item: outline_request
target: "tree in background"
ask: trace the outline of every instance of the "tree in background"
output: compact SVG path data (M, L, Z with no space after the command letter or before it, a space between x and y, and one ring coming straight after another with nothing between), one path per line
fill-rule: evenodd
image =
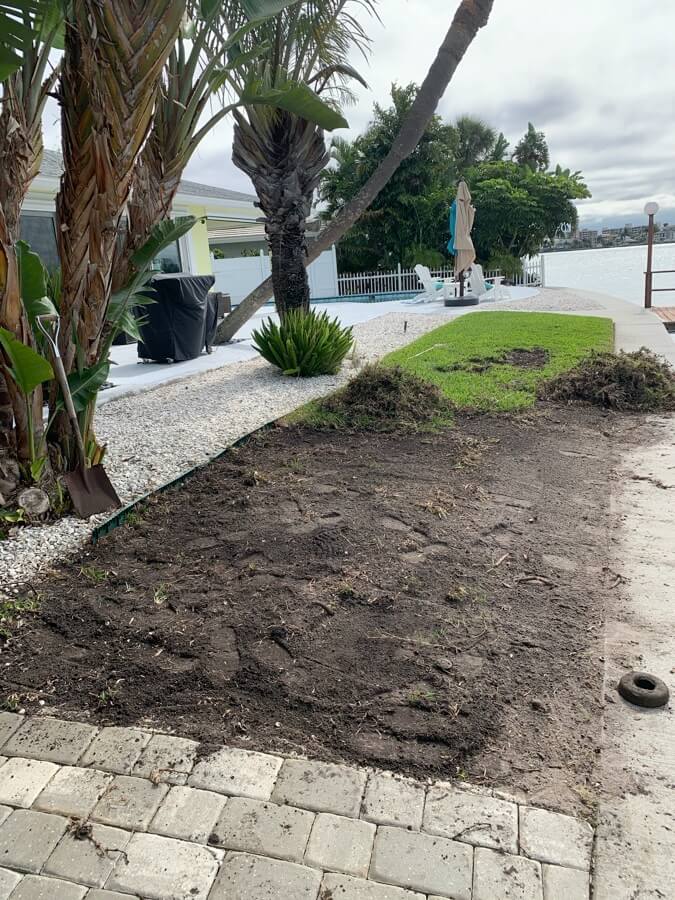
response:
M447 250L449 209L455 194L457 181L478 163L503 159L508 147L507 139L481 120L465 115L448 125L435 114L412 154L406 158L373 204L340 242L337 251L341 271L363 271L394 268L399 262L409 268L419 263L438 268L450 260ZM365 132L351 143L339 138L334 139L332 148L333 166L326 169L322 176L320 198L326 205L321 217L328 221L351 200L387 155L419 89L414 83L402 88L394 84L391 90L392 106L385 108L375 103L373 118Z
M508 152L509 142L501 131L496 140L490 157L491 161L502 161Z
M545 238L552 236L560 226L568 224L575 228L577 223L577 210L572 201L589 197L590 192L578 173L571 174L561 170L551 173L537 171L513 162L481 163L468 171L467 176L472 195L472 199L477 211L472 235L478 258L491 267L500 268L508 274L519 269L521 258L538 253Z
M528 123L528 128L526 133L516 146L513 158L519 165L526 166L535 171L546 171L550 163L550 157L548 145L543 131L537 131L532 123Z
M348 125L338 110L351 99L348 83L355 80L365 84L360 76L346 61L354 48L365 53L369 42L364 28L356 18L356 11L374 13L374 0L302 0L242 35L239 48L244 63L231 79L244 104L234 111L235 123L233 161L253 182L265 220L265 228L271 255L272 279L277 310L281 315L293 308L309 309L309 285L305 266L307 255L306 224L322 172L329 160L323 131ZM290 107L273 109L262 105L256 100L288 87L289 83L297 84L296 92L306 92L310 86L317 95L330 101L335 110L313 120L297 115ZM236 12L224 16L229 31L235 31L242 23ZM256 50L262 45L270 48L262 57Z
M477 163L494 158L498 138L495 130L483 121L479 119L464 115L457 119L453 126L454 136L453 151L454 172L455 178L463 177L468 169ZM503 139L503 135L499 135L499 139Z
M338 245L338 253L341 269L348 271L362 271L381 267L388 268L404 261L414 247L423 248L442 256L435 222L439 216L446 217L449 206L447 196L454 177L453 149L455 145L455 133L452 127L444 124L439 116L434 115L413 152L406 158L372 205ZM319 197L327 205L321 216L327 222L353 198L387 156L417 95L418 87L412 83L403 88L394 84L391 90L392 105L386 108L375 103L373 118L365 133L351 143L339 138L333 141L332 155L335 166L324 170Z

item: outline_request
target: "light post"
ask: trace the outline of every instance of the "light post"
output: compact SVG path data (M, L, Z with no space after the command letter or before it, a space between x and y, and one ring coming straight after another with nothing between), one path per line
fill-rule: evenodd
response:
M653 273L652 268L654 233L654 218L659 209L658 203L653 201L647 203L644 208L644 212L648 217L647 259L647 264L645 276L645 298L644 305L647 310L652 307L652 287Z

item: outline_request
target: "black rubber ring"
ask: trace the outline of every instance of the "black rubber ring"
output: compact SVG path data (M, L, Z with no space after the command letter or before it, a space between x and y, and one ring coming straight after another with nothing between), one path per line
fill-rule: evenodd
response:
M662 680L648 673L640 672L630 672L622 677L618 685L618 691L623 698L634 705L647 708L657 708L667 705L669 698L669 688Z

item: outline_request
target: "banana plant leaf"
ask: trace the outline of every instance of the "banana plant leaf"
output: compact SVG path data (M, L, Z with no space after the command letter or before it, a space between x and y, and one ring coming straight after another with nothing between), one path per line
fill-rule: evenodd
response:
M134 308L155 303L154 292L150 285L154 273L147 271L154 258L164 249L188 233L198 221L205 221L197 217L188 216L165 220L154 227L148 240L132 257L132 262L137 270L136 274L126 286L111 296L107 311L107 320L110 325L110 343L120 332L125 332L137 340L141 339Z
M140 316L136 313L134 308L128 308L117 318L116 323L117 333L124 333L130 337L135 341L141 341L142 337L140 327L147 322L147 316ZM149 303L156 302L150 298L146 298Z
M38 315L55 315L57 311L49 295L49 276L38 254L32 251L27 243L19 240L16 245L20 284L21 299L27 314L31 328L35 328L35 321Z
M148 240L132 257L132 263L139 272L147 268L159 253L168 246L178 240L190 231L198 221L204 220L190 215L173 219L164 220L154 227Z
M12 377L23 394L27 397L43 382L53 379L54 375L52 368L48 361L33 349L17 339L11 332L4 328L0 328L0 343L9 363L8 370Z
M71 373L68 377L68 381L75 409L77 413L83 412L96 397L100 389L107 379L110 371L110 361L106 359L83 371ZM59 409L64 404L61 397L58 402Z
M277 14L289 6L293 5L299 0L240 0L240 4L249 21L256 21L264 19Z
M45 18L52 5L48 0L0 0L0 81L4 80L21 67L26 48L34 43L40 36Z

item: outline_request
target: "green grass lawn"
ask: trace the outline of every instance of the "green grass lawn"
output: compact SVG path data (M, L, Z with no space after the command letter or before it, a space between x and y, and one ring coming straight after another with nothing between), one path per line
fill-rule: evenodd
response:
M537 386L544 380L569 369L593 350L602 351L613 350L613 324L610 319L545 313L503 312L496 311L463 316L431 332L409 345L386 356L382 361L384 365L398 365L437 385L457 408L485 411L513 411L530 407L535 403ZM500 357L516 349L529 350L539 348L548 352L548 359L542 368L526 368L499 362Z
M399 366L438 386L455 409L484 411L517 411L533 406L536 400L538 385L543 381L569 369L592 351L613 351L613 324L611 319L543 313L509 312L504 311L466 315L436 329L407 346L384 357L380 364L387 366ZM286 417L286 422L333 428L346 427L344 418L339 412L323 409L320 401L312 401ZM536 368L528 368L502 361L503 356L515 350L539 350L544 364ZM453 414L440 414L429 425L431 429L452 424ZM359 427L369 427L369 422L364 420Z

